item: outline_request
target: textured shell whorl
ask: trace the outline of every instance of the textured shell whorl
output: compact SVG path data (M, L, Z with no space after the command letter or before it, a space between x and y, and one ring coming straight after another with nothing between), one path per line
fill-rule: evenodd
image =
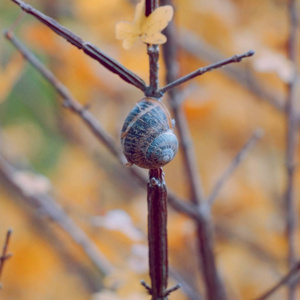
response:
M124 154L129 162L137 165L143 168L152 169L164 166L173 159L178 149L178 142L176 137L172 131L172 122L168 111L164 105L156 99L150 98L145 98L138 102L129 114L125 121L122 129L121 142Z

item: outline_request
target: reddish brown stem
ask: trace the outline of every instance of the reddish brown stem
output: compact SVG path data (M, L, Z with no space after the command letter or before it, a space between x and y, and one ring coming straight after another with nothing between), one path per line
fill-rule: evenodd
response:
M158 92L159 86L158 76L159 66L158 59L159 61L159 49L158 45L152 45L148 44L147 47L147 53L149 57L149 82L150 82L149 86L145 92L146 96L150 96L156 98L160 98L162 94ZM148 16L158 7L158 1L156 0L146 0L145 5L145 15Z
M159 169L155 169L149 170L149 181L147 187L148 215L148 230L149 252L149 264L151 283L151 290L152 300L161 299L166 299L165 294L168 282L168 255L167 232L167 190L164 179L164 174L161 168Z

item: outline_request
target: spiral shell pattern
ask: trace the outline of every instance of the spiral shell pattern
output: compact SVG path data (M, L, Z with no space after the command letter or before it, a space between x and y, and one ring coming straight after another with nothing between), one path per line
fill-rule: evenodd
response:
M153 169L164 166L174 158L178 150L178 141L173 132L171 117L166 107L156 99L147 97L138 102L129 114L124 123L121 133L121 143L124 154L130 164L134 164L142 168Z

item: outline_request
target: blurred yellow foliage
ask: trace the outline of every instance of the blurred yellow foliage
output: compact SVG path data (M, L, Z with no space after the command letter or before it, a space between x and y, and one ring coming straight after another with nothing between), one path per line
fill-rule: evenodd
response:
M0 67L0 103L4 101L8 96L15 84L22 74L23 66L24 61L20 54L14 54L10 59L5 67L3 68Z
M28 165L27 159L38 158L40 151L51 150L53 146L47 138L58 135L66 142L50 170L41 170L50 179L54 188L52 192L66 210L87 233L116 269L103 282L103 290L85 284L65 262L50 236L46 235L40 225L31 219L32 213L25 204L6 192L6 184L0 187L1 210L0 228L14 227L10 250L14 255L6 264L1 278L4 288L0 293L2 299L89 299L93 294L93 300L149 299L139 282L142 278L149 282L145 269L147 217L145 191L138 188L121 167L93 137L79 119L57 106L57 118L51 121L58 124L55 130L46 129L33 118L26 119L26 113L16 117L14 122L6 122L1 129L1 151L5 152L15 164ZM252 299L275 282L286 271L285 262L287 249L282 199L286 177L284 168L285 126L283 115L244 86L218 70L193 80L190 86L184 86L183 91L187 95L182 108L188 122L197 159L198 168L206 196L212 190L216 181L257 127L264 128L265 136L230 178L217 199L212 213L216 225L228 229L227 235L216 230L216 257L229 292L237 299ZM286 44L288 29L285 1L213 1L178 0L173 2L176 9L175 23L202 38L224 55L228 56L254 48L258 54L241 65L248 68L241 73L254 72L257 81L284 101L286 88L293 67L286 58ZM118 141L123 120L142 94L56 35L28 15L20 30L20 38L41 57L47 57L47 65L71 91L75 98L83 104L91 104L90 109L106 130ZM137 1L111 0L81 0L64 3L59 21L86 40L91 42L148 81L148 59L145 45L139 43L129 51L124 51L115 37L115 25L122 20L130 21ZM202 289L195 242L196 230L193 222L185 216L175 213L170 209L168 228L171 265L197 288ZM129 48L140 35L145 43L165 42L161 32L174 14L169 8L159 9L147 18L142 15L143 1L137 7L134 23L119 23L117 37L123 39L125 48ZM18 55L12 55L0 72L0 120L16 107L1 109L11 103L4 102L17 81L23 76L23 59ZM190 197L180 152L174 161L164 169L168 187L184 198ZM181 76L209 63L179 47L178 59ZM55 233L82 265L86 266L88 259L70 239L48 220L43 220ZM130 226L119 217L119 228L96 224L92 220L105 220L113 210L124 210L130 218ZM38 93L35 83L26 90L26 83L20 87L23 101L27 106L26 95ZM251 247L252 243L262 249L277 263L271 263ZM170 299L187 300L183 292L177 291ZM165 69L160 59L160 85L163 86ZM285 299L285 291L280 291L273 299ZM41 111L41 119L50 118L50 111ZM21 176L22 183L32 184L32 178ZM147 39L148 32L154 33L154 39ZM300 186L300 177L296 174L296 186ZM240 65L231 65L232 69L240 69ZM12 5L9 9L15 12L17 8ZM43 0L38 3L43 9Z

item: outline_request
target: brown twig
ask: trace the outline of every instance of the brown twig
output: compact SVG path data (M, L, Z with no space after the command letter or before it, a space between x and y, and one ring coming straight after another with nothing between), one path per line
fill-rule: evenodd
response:
M287 90L286 125L287 123L286 140L287 145L286 150L286 163L287 181L285 195L286 223L286 232L288 244L288 265L291 269L295 264L297 259L296 256L296 246L297 240L296 236L297 224L297 210L295 194L295 180L296 162L297 140L297 118L296 111L297 101L295 92L297 81L297 36L298 18L296 0L289 0L288 5L288 10L290 22L290 32L288 40L288 58L293 64L293 78L287 85ZM289 300L296 300L296 282L289 282Z
M238 228L236 228L235 223L229 224L228 220L224 221L217 220L215 226L215 230L218 240L223 240L232 244L236 244L240 247L245 249L249 254L261 261L261 263L267 264L269 269L275 270L276 273L279 273L279 267L282 265L283 261L281 258L277 258L272 252L265 249L264 245L260 245L257 241L253 240L252 238L245 235L244 232L239 232Z
M159 84L158 75L159 65L158 61L159 57L159 49L158 45L153 45L147 44L147 52L149 59L149 80L150 84L146 91L145 95L148 96L153 97L158 99L161 98L162 94L158 92ZM149 16L158 6L158 0L146 0L145 3L145 16Z
M6 252L8 251L8 247L12 233L12 231L13 230L9 229L6 234L5 242L4 243L2 253L0 257L0 280L3 271L4 265L7 260L8 259L13 255ZM0 283L0 288L2 287Z
M200 293L192 284L190 278L185 278L178 272L174 270L170 267L170 268L169 272L171 276L175 281L180 282L180 287L181 289L186 295L189 300L204 300L204 297ZM190 276L192 277L193 276L190 272Z
M300 262L297 262L285 276L276 284L266 292L262 295L257 298L254 299L257 300L264 300L268 298L272 295L281 287L286 284L290 282L294 276L298 274L300 270Z
M182 93L176 88L169 91L169 100L173 115L176 122L176 130L177 128L184 163L185 171L190 190L190 197L193 203L197 204L204 200L202 181L198 172L196 157L186 119L182 110L182 106L178 105L182 102L181 99ZM166 80L167 84L176 80L179 74L179 69L177 61L177 52L176 31L173 20L164 32L167 38L167 43L163 45L163 49L164 61L166 69ZM160 1L164 5L172 5L172 1Z
M16 174L18 172L0 153L0 174L7 182L28 204L37 208L45 215L49 217L57 224L72 238L75 243L79 245L93 263L102 274L107 275L112 269L112 265L108 261L105 256L101 253L97 247L89 238L64 211L56 201L47 193L37 193L33 192L29 193L17 179Z
M166 299L166 290L168 282L168 254L167 231L167 190L162 169L149 170L149 181L147 187L148 218L149 263L150 276L151 280L151 295L153 300L162 299Z
M229 64L241 62L243 58L245 58L253 56L256 53L252 50L249 51L244 53L240 55L235 55L231 57L226 59L202 68L200 68L184 76L169 83L160 90L163 93L194 78L212 70L221 68Z
M211 206L212 206L215 200L219 194L222 188L226 182L236 169L242 161L243 161L250 150L257 142L262 136L263 135L263 131L261 129L257 129L253 134L251 137L238 153L224 172L216 182L207 200Z
M21 9L27 13L32 15L52 30L65 39L73 45L82 50L89 56L96 60L106 68L121 77L125 81L133 85L142 91L146 91L146 85L144 81L138 76L118 62L110 57L95 46L90 43L85 42L78 36L58 23L58 22L48 16L45 15L28 4L20 0L11 0L15 3L20 6Z
M233 67L229 65L227 67L219 70L253 93L262 100L265 101L278 110L284 112L285 110L285 105L284 100L279 97L276 93L271 90L266 90L255 78L254 74L250 70L246 70L238 67ZM178 41L180 47L190 54L202 60L204 60L210 63L217 61L220 61L224 59L224 55L217 50L216 48L209 44L198 36L196 36L191 32L187 30L183 30L177 35L179 36Z
M147 185L148 220L148 234L149 256L149 272L151 280L151 288L146 288L152 297L151 300L167 300L169 294L175 290L167 290L168 280L168 251L167 228L167 188L164 179L164 174L161 168L157 169L149 169L149 181ZM150 84L145 94L146 96L150 96L159 99L162 95L158 92L159 84L158 74L159 66L158 60L159 58L159 49L158 45L151 45L147 44L147 53L149 57L149 74ZM158 6L158 0L145 0L145 17L149 16Z

